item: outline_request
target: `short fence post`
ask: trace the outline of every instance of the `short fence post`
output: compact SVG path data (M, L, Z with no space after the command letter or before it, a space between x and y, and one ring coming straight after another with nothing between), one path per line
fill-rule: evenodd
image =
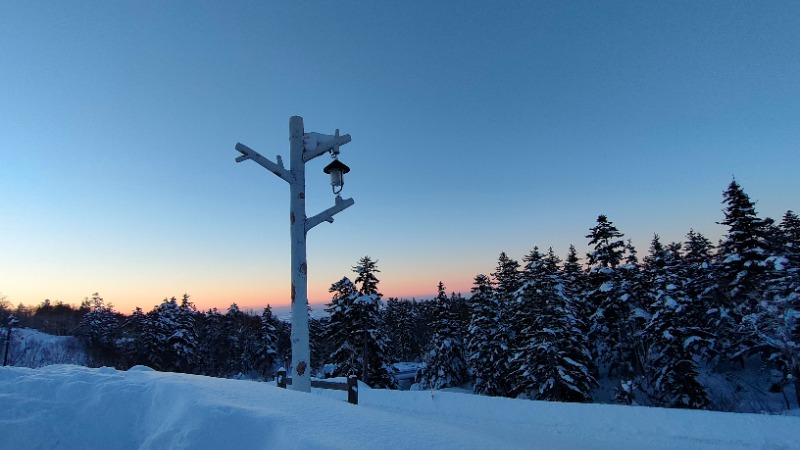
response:
M11 339L11 335L13 326L17 324L18 322L14 315L10 315L8 318L8 327L5 345L5 348L3 360L3 366L7 366L8 362L8 356L10 348Z
M282 368L278 370L277 375L277 386L280 388L286 388L286 370Z
M347 380L348 398L348 402L357 405L358 403L358 383L357 385L358 380L356 375L349 375Z

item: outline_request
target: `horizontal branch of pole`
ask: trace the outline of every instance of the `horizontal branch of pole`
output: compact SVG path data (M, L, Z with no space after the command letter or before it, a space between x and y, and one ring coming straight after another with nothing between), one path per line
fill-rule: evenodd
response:
M354 204L354 200L352 198L344 199L337 195L335 199L335 205L314 216L307 218L305 226L306 233L308 231L317 225L325 221L331 223L334 221L333 216L338 213Z

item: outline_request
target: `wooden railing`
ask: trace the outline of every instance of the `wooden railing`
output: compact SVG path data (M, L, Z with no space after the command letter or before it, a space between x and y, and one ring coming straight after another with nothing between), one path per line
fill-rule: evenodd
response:
M348 402L352 404L358 404L358 388L356 375L350 375L347 380L347 382L339 382L320 380L311 380L311 387L314 388L347 391L348 395ZM286 369L280 369L277 374L276 381L278 387L283 388L292 384L292 379L286 376Z

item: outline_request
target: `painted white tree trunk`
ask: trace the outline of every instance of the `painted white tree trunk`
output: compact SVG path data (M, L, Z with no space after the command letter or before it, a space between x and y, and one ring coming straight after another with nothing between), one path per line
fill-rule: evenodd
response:
M236 163L251 159L277 176L288 182L290 186L290 218L291 256L291 300L292 322L291 334L292 352L292 390L310 392L310 357L307 282L306 238L307 231L322 222L332 222L335 214L354 204L353 199L343 199L337 195L333 206L310 218L306 218L305 205L305 163L327 152L339 153L339 146L351 141L350 135L339 136L338 129L334 136L317 133L304 133L303 117L294 116L290 117L290 169L286 170L279 155L276 164L243 144L237 143L235 147L242 155L236 158Z
M310 355L307 284L306 224L305 201L305 163L303 159L304 144L303 140L304 128L302 117L294 116L290 118L290 169L293 179L290 185L290 223L291 245L291 301L292 323L291 332L292 354L292 382L291 389L304 392L310 392Z

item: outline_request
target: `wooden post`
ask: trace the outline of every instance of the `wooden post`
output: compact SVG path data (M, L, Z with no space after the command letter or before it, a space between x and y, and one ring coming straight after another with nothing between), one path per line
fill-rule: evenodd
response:
M290 186L290 210L291 266L291 286L290 291L292 318L291 337L293 381L285 383L291 385L293 390L307 392L311 391L310 372L310 353L308 319L306 235L309 230L323 221L332 222L335 214L354 204L352 199L343 200L338 194L335 198L334 206L310 218L306 217L305 202L305 162L329 152L334 156L339 153L339 147L352 141L349 134L340 136L338 130L334 136L315 133L305 133L302 116L291 116L290 121L290 169L286 170L279 156L276 164L239 142L235 147L242 155L236 158L236 163L251 159L277 176L288 182Z
M276 379L277 383L277 387L286 389L286 369L282 368L278 370Z
M16 322L16 318L11 314L8 319L8 327L3 362L3 366L7 366L8 361L8 357L10 346L12 329Z
M310 392L310 357L307 282L306 223L305 193L304 128L302 116L291 116L290 121L290 171L293 177L290 183L290 227L291 249L291 320L292 382L291 389L304 392Z
M348 400L349 403L357 405L358 403L358 386L357 382L358 382L356 375L350 375L347 380Z

